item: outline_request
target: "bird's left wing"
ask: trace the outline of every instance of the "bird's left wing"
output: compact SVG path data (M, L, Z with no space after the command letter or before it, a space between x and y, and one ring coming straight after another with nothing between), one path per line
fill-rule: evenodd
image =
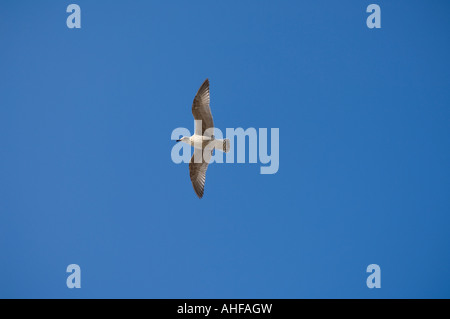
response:
M192 107L192 111L194 118L196 121L195 130L195 134L203 136L206 130L214 127L213 119L210 108L210 100L209 81L210 80L206 79L201 86L198 91L194 99ZM198 120L202 120L202 126L196 124ZM210 133L205 135L210 137L214 132L207 132Z

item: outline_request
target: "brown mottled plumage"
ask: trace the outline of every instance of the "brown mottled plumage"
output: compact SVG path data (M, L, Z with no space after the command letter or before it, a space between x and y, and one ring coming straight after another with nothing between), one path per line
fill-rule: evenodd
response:
M195 124L195 135L204 136L205 130L214 128L213 120L210 108L210 100L209 81L207 78L199 89L194 99L192 107L192 111L195 121L202 120L202 125ZM202 156L202 163L194 163L194 157L200 158L203 154L203 149L195 149L189 165L190 177L194 190L199 198L203 198L206 175L206 171L208 167L211 156L206 156L206 161ZM205 136L211 137L211 130L208 130Z

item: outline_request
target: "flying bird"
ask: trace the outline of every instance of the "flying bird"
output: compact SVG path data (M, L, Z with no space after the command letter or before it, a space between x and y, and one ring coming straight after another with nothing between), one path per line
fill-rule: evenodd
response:
M177 140L177 142L184 142L194 147L194 153L189 164L190 178L195 192L199 198L203 198L206 176L206 172L214 149L229 153L230 147L230 139L215 139L214 134L214 125L210 107L210 98L209 81L207 78L199 89L194 99L192 106L192 111L195 122L195 128L194 135L188 137L184 136Z

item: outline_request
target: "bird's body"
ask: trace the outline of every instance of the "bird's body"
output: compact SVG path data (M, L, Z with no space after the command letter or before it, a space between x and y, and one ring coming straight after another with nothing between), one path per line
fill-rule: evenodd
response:
M214 136L203 136L194 134L194 135L185 140L180 140L192 146L196 149L204 149L208 147L210 149L217 149L221 151L225 151L224 150L223 142L228 140L219 139L215 139Z
M224 152L228 152L230 148L230 141L227 139L215 139L214 134L214 126L210 106L209 80L206 79L198 91L194 99L192 107L192 111L195 121L195 131L194 135L177 140L188 144L194 147L194 153L189 163L190 177L192 183L195 191L198 197L202 199L204 192L204 188L206 177L206 172L212 155L213 149L219 150Z
M203 136L194 134L193 136L189 137L189 139L187 143L194 147L195 148L199 149L203 149L207 147L213 140L211 137L207 136Z

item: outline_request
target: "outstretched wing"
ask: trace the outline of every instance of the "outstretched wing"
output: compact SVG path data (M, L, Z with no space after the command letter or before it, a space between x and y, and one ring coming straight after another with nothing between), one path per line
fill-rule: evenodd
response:
M208 167L211 156L212 156L210 150L207 149L204 153L206 154L203 159L203 149L195 149L192 157L189 164L190 178L194 189L198 197L202 198L204 193L204 189L206 177L206 171Z
M201 86L198 91L194 99L192 107L192 111L195 121L195 134L203 136L206 130L214 127L213 119L210 108L210 100L209 81L210 80L206 79ZM202 125L197 125L197 121L202 120ZM212 132L208 132L207 137L213 134Z

